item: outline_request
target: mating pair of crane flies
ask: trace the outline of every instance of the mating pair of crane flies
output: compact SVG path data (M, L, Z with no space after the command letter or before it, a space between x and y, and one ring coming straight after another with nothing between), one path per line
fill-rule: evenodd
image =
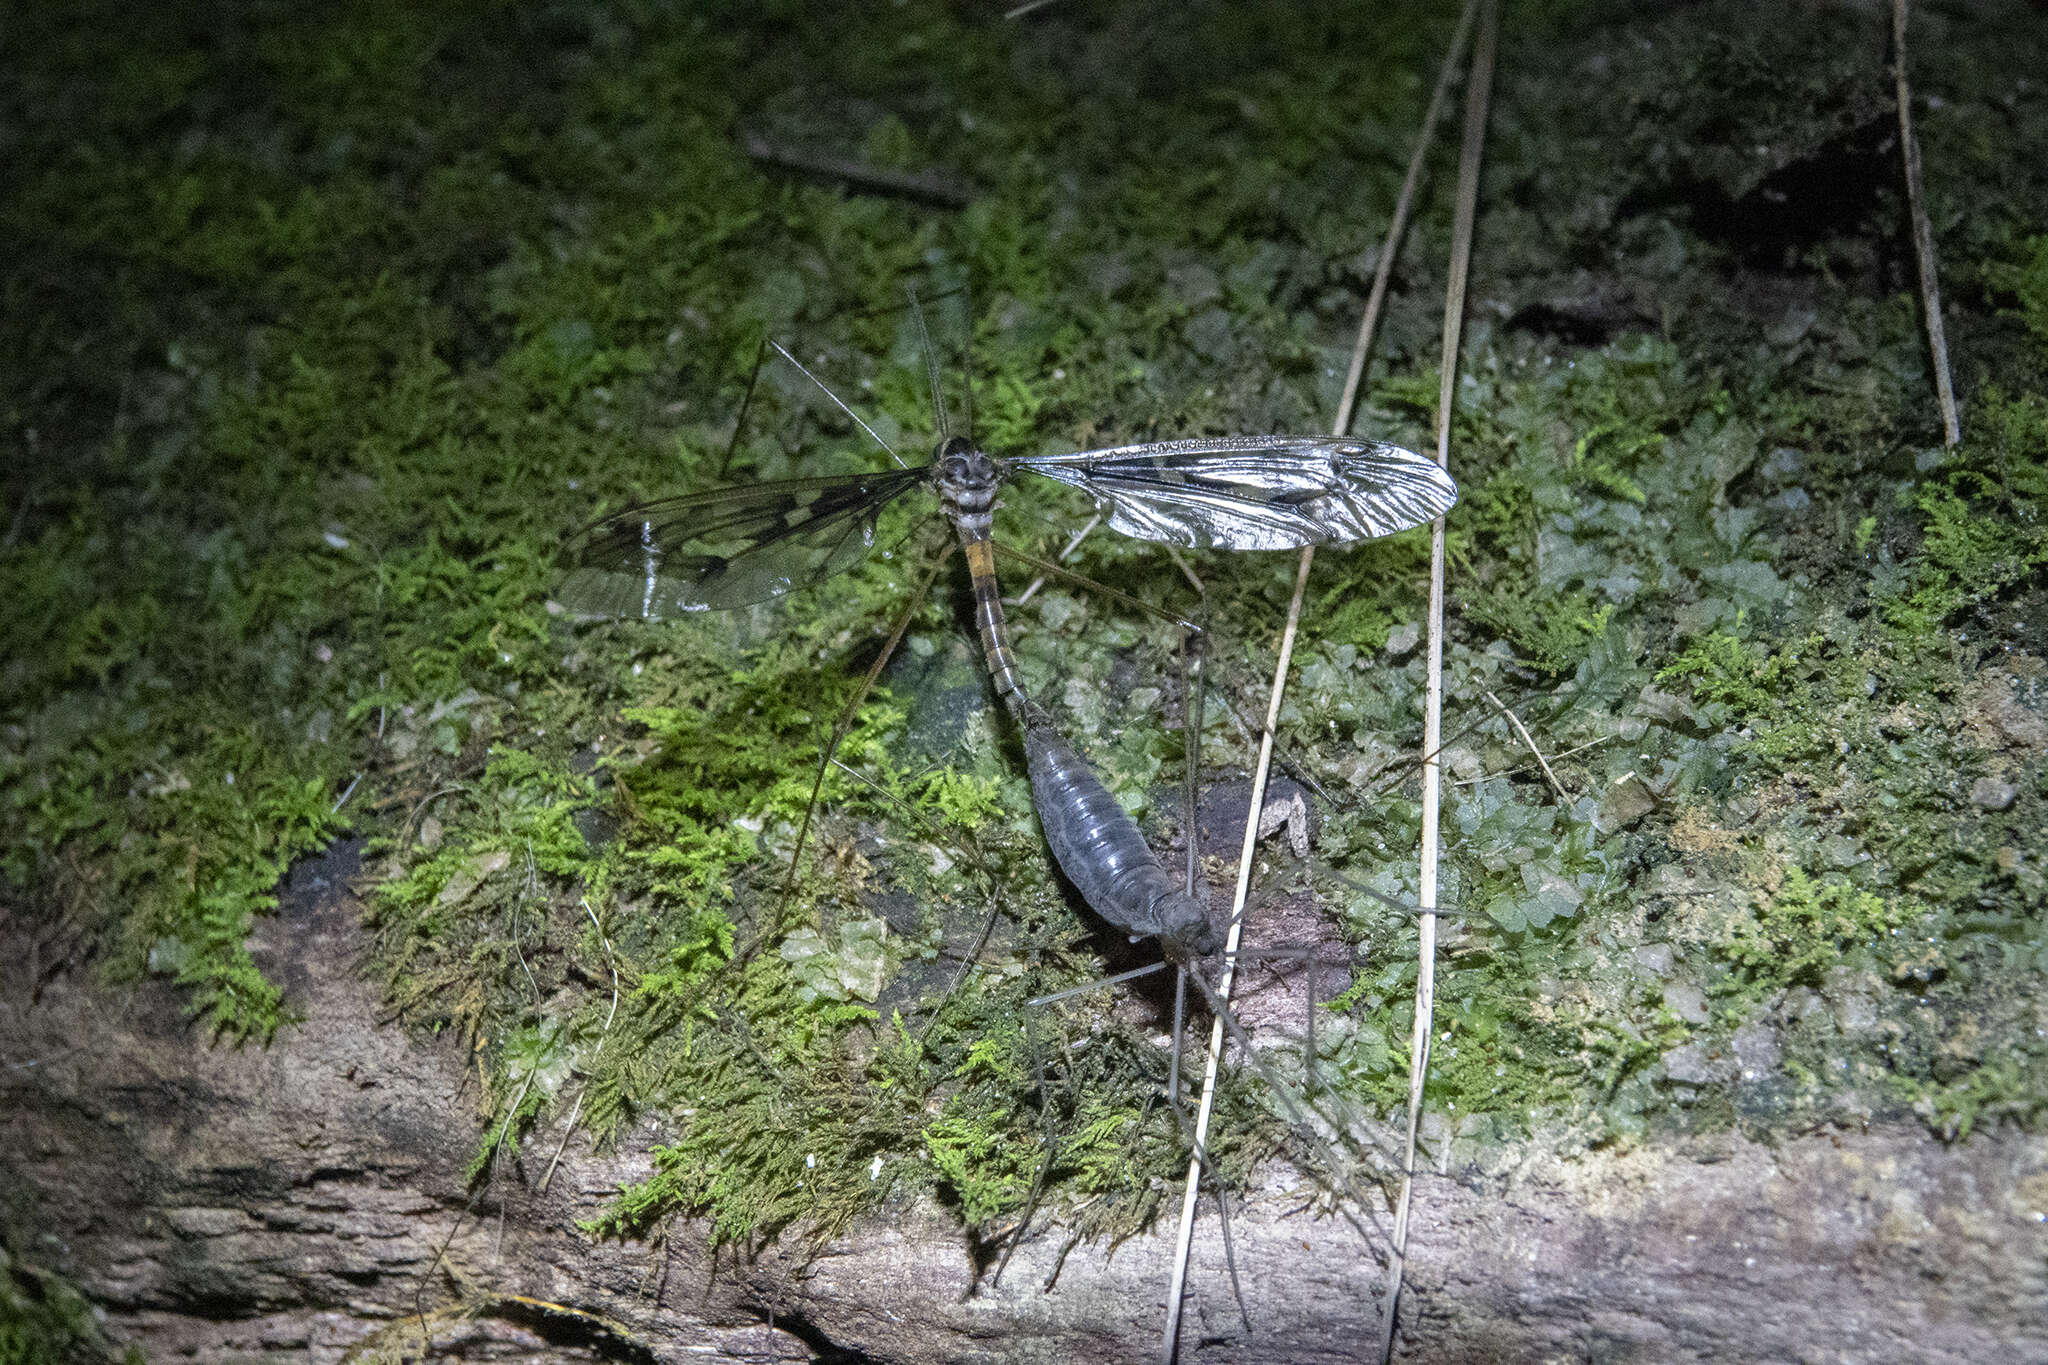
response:
M1083 490L1117 532L1185 548L1272 550L1353 543L1407 529L1443 515L1456 501L1456 487L1436 462L1394 445L1341 436L1223 436L1148 443L1075 453L1002 458L949 431L934 366L930 366L938 441L933 462L921 468L742 485L645 503L607 516L572 537L565 548L566 573L555 595L564 606L588 615L657 619L772 600L849 569L872 551L882 511L917 488L929 489L959 540L971 577L978 633L995 691L1023 732L1037 811L1054 859L1094 911L1133 937L1156 937L1175 963L1216 951L1219 936L1191 895L1173 885L1130 820L1019 682L994 569L993 517L999 486L1021 471ZM778 344L779 352L902 464L872 428Z
M657 619L772 600L850 569L872 551L883 510L920 488L928 489L959 540L971 579L977 629L993 688L1023 736L1035 805L1046 842L1062 872L1096 914L1135 939L1154 937L1183 986L1189 979L1242 1046L1249 1046L1228 1007L1193 964L1223 948L1223 940L1195 889L1192 828L1187 885L1178 885L1160 866L1135 823L1019 682L994 568L993 518L1000 486L1020 471L1073 486L1088 494L1114 531L1187 549L1274 550L1349 544L1405 530L1443 515L1456 501L1456 486L1435 462L1394 445L1342 437L1248 436L1194 438L1056 455L998 457L950 430L929 341L924 346L938 440L931 464L911 469L865 421L778 344L775 349L897 461L896 471L748 484L648 502L604 517L569 539L557 601L580 614ZM1287 1090L1271 1077L1296 1124L1307 1125ZM1189 715L1191 787L1195 716ZM836 734L820 767L818 795Z

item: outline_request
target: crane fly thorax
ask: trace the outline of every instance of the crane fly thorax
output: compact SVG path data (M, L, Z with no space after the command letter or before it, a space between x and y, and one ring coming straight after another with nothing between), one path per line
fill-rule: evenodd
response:
M966 437L952 436L940 444L935 459L935 488L943 510L953 519L980 523L985 527L996 505L996 492L1002 476L1000 464L994 457L977 448Z

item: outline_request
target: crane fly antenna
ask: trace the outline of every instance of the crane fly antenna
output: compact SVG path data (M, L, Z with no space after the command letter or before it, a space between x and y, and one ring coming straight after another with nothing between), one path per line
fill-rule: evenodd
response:
M944 444L952 435L949 416L943 401L940 373L921 305L914 288L906 283L905 292L918 334L920 351L926 370L934 418L936 444Z
M829 387L791 354L783 345L771 339L768 343L778 353L816 386L891 457L899 467L909 469L908 465L888 443Z
M974 384L972 374L972 344L975 314L973 309L971 285L962 285L965 298L965 325L962 343L963 359L963 375L965 383L965 406L966 434L970 442L975 441Z
M769 343L765 335L757 346L756 353L733 430L719 465L719 477L722 481L728 478L732 460L747 420Z

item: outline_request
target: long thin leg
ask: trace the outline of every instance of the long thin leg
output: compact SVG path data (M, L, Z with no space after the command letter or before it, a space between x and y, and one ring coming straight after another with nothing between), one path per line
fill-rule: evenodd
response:
M1316 947L1307 944L1289 947L1273 947L1239 948L1233 959L1242 971L1252 962L1291 961L1306 967L1308 1012L1305 1017L1305 1040L1304 1095L1310 1094L1320 1083L1316 1067L1315 1017L1316 999L1315 973L1316 969Z
M1248 1333L1252 1328L1235 1262L1233 1235L1230 1230L1230 1207L1225 1185L1209 1158L1205 1144L1197 1142L1192 1126L1178 1104L1177 1086L1182 1028L1182 1005L1189 969L1183 968L1177 972L1174 1041L1169 1089L1169 1103L1176 1122L1189 1145L1217 1202L1219 1221L1223 1237L1227 1267L1235 1299L1245 1329Z
M1061 991L1029 999L1026 1003L1029 1007L1040 1007L1079 995L1118 984L1165 969L1169 965L1162 960Z
M1020 1245L1040 1199L1044 1185L1057 1153L1057 1131L1054 1123L1049 1089L1047 1085L1042 1051L1037 1046L1030 1023L1031 1015L1025 1014L1026 1047L1032 1052L1044 1123L1045 1155L1037 1173L1024 1211L1010 1237L991 1281L991 1287L999 1287L1002 1277L1016 1248Z
M941 999L955 994L975 964L991 935L1001 911L1001 903L996 880L977 847L940 826L869 777L834 757L829 761L843 772L864 784L877 795L897 808L903 816L923 826L931 835L953 847L983 877L989 888L989 912L972 946L962 960L961 967ZM920 1039L937 1023L938 1015L935 1010L919 1034Z
M1039 570L1043 575L1059 577L1087 590L1099 592L1116 601L1180 627L1184 633L1184 647L1190 651L1190 711L1198 717L1206 714L1206 656L1200 650L1206 633L1200 625L1105 584L998 542L997 553ZM1326 790L1309 773L1301 772L1276 750L1275 763L1331 806L1348 807L1368 802L1393 782L1403 779L1420 761L1415 759L1394 769L1381 786L1359 798L1342 798ZM1251 731L1228 698L1227 690L1217 693L1225 711L1247 735ZM1485 722L1482 717L1445 741L1448 746ZM1198 769L1198 760L1190 759L1188 769L1191 773ZM1198 750L1199 730L1188 745ZM1192 847L1193 815L1188 820Z
M1203 632L1201 625L1166 611L1153 604L1048 561L998 542L997 553L1038 570L1042 575L1061 578L1081 588L1101 593L1111 599L1179 627L1185 632ZM1310 774L1291 763L1276 749L1274 761L1289 776L1294 778L1331 806L1346 808L1368 803L1387 787L1411 774L1423 760L1410 759L1388 771L1380 785L1360 797L1345 797L1328 791ZM1232 703L1226 689L1217 694L1225 712L1246 735L1252 731ZM1453 734L1442 743L1445 748L1470 734L1492 718L1484 715ZM1206 679L1206 667L1199 668L1202 679ZM1569 702L1558 714L1576 702Z
M986 872L986 867L977 848L936 823L928 816L900 798L872 778L833 756L829 760L831 765L863 784L878 797L894 806L903 817L922 826L932 837L948 844L980 870Z
M800 859L828 771L839 746L855 722L859 708L897 647L940 572L950 557L953 547L949 544L947 549L936 557L931 568L896 621L882 650L863 677L852 699L839 717L830 740L821 757L818 770L792 852L789 869L782 890L784 902L793 894L800 867Z
M1306 962L1306 998L1307 1008L1305 1017L1306 1047L1304 1062L1304 1096L1312 1096L1320 1084L1319 1061L1316 1038L1317 984L1318 965L1315 947L1312 943L1308 951Z
M1170 1060L1168 1096L1170 1106L1179 1114L1179 1083L1185 1015L1185 1003L1187 972L1185 968L1176 969Z
M1198 595L1206 594L1204 586L1185 559L1171 546L1161 543L1160 548L1187 579ZM1072 536L1058 557L1058 561L1064 562L1101 521L1101 513L1096 513ZM1044 583L1044 575L1040 575L1022 593L1017 600L1019 604L1029 599Z
M1183 828L1185 847L1185 889L1191 897L1196 897L1200 871L1199 833L1197 812L1201 730L1205 713L1203 632L1183 632L1184 692L1183 702L1184 762L1185 766Z
M1216 1018L1221 1021L1232 1040L1236 1042L1244 1059L1256 1070L1278 1100L1296 1131L1308 1139L1331 1168L1332 1175L1356 1203L1360 1214L1372 1218L1368 1198L1346 1170L1344 1158L1331 1142L1316 1131L1309 1121L1306 1102L1256 1054L1234 1012L1198 972L1189 972L1190 976ZM1364 1230L1346 1210L1346 1215L1363 1234Z
M1184 796L1185 890L1190 897L1199 897L1200 843L1197 815L1201 732L1204 715L1203 631L1185 629L1181 635L1184 670L1183 722L1184 742ZM1233 1295L1245 1332L1253 1330L1236 1265L1228 1192L1182 1112L1179 1101L1179 1082L1184 1030L1185 998L1190 969L1181 965L1176 974L1168 1102L1190 1144L1215 1197Z
M1043 574L1061 578L1087 590L1099 592L1120 603L1177 626L1184 631L1200 633L1203 627L1191 620L1177 616L1141 599L1125 593L1054 563L1034 556L998 541L995 545L998 554L1029 566Z
M1212 1191L1217 1201L1220 1228L1224 1245L1227 1269L1244 1330L1249 1334L1253 1329L1243 1294L1234 1254L1234 1239L1231 1230L1231 1214L1228 1195L1224 1185L1206 1160L1203 1166L1210 1178Z
M1102 519L1101 513L1097 512L1082 527L1071 536L1059 555L1055 557L1055 562L1063 563ZM1046 574L1038 574L1014 600L1014 605L1020 606L1029 601L1044 584L1047 578Z
M765 334L757 347L757 355L751 371L730 439L721 459L719 467L719 481L728 481L731 462L745 425L755 393L769 344Z

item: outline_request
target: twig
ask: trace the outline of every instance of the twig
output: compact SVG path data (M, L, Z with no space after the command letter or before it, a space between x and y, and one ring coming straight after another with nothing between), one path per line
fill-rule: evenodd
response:
M1069 540L1055 560L1059 563L1064 563L1068 560L1084 539L1102 519L1099 512L1092 516ZM1045 583L1047 576L1041 573L1009 604L1020 606L1027 602Z
M597 932L606 956L612 979L612 998L607 1018L601 1030L599 1043L591 1058L592 1065L601 1054L617 1011L619 1000L619 986L616 962L611 944L586 897L582 903ZM537 1193L544 1193L577 1125L582 1104L587 1093L587 1085L579 1091L560 1142L537 1188Z
M1513 776L1526 770L1526 765L1519 765L1513 768L1491 773L1484 773L1478 777L1455 781L1449 785L1458 787L1479 785L1488 781ZM1603 735L1583 744L1561 752L1556 756L1562 759L1612 740L1616 736L1610 735Z
M1910 217L1935 382L1944 428L1944 445L1954 447L1962 437L1950 370L1939 291L1936 254L1924 198L1920 153L1911 121L1906 52L1907 0L1892 0L1892 17L1897 105Z
M965 208L974 198L972 191L948 177L930 172L905 172L854 161L812 148L779 143L750 131L741 135L742 150L753 160L845 186L854 190L894 196L943 208Z
M1434 131L1448 103L1450 89L1473 24L1478 0L1468 0L1443 61L1397 200L1369 292L1340 401L1333 434L1340 436L1347 434L1364 369L1389 284L1393 263L1405 231L1427 153L1433 143Z
M1570 806L1571 799L1519 717L1490 690L1485 690L1482 695L1506 717L1525 745L1535 758L1561 805Z
M1418 965L1414 1026L1411 1043L1408 1119L1382 1313L1378 1360L1390 1361L1404 1271L1414 1182L1414 1158L1428 1069L1433 1018L1441 775L1442 665L1445 570L1445 523L1440 516L1433 525L1428 625L1428 664L1423 746ZM1445 312L1437 423L1437 460L1447 469L1459 346L1498 29L1498 0L1486 0L1480 21L1467 95Z
M1457 62L1472 24L1478 0L1469 0L1441 69L1396 206L1364 311L1346 383L1331 430L1342 437L1350 426L1358 382L1377 327L1393 260L1405 228L1433 132L1447 102ZM1295 586L1284 627L1249 798L1240 860L1225 948L1225 967L1214 987L1218 1000L1228 1004L1258 835L1258 821L1272 759L1273 741L1315 548L1311 545L1302 549ZM1196 1203L1226 1024L1220 1012L1213 1022L1195 1128L1195 1148L1187 1173L1168 1296L1163 1358L1170 1365L1176 1349Z

